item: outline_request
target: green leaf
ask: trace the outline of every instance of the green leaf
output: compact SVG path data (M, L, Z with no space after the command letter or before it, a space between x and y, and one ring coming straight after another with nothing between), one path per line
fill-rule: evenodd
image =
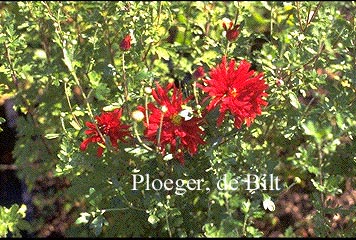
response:
M301 106L299 101L295 93L294 92L290 92L288 95L290 100L291 105L297 109L299 109Z
M57 138L62 134L54 133L52 134L47 134L46 133L45 138L49 139L53 139Z
M163 59L168 61L170 56L168 51L164 48L160 47L157 47L156 50L156 52L159 58L163 58Z
M90 225L90 227L94 232L95 236L99 236L101 234L103 226L106 225L108 225L108 222L103 215L100 215L98 216L94 219Z
M90 214L86 212L82 212L81 214L80 212L80 217L76 219L78 220L75 221L76 224L85 224L89 222L91 216Z
M73 72L74 71L71 59L71 57L70 57L66 48L63 48L63 56L64 56L63 60L65 64L68 68L70 72Z
M4 123L6 120L4 118L0 117L0 124ZM3 131L3 130L0 126L0 132Z
M245 214L247 214L249 212L251 205L251 203L249 199L247 201L243 202L241 209L241 211Z
M316 131L314 123L310 121L306 122L308 123L302 123L302 128L304 129L304 133L307 135L314 136L316 133Z
M96 87L95 91L95 95L98 99L99 100L103 100L107 99L108 95L110 94L110 90L107 85L108 84L102 83Z
M156 216L154 215L150 215L148 218L148 222L152 224L152 225L157 223L161 220Z

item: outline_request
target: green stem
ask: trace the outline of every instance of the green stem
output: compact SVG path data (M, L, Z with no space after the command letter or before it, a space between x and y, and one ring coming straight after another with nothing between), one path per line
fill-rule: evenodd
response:
M157 26L161 25L160 24L160 19L162 7L162 2L160 1L157 2L158 6L157 21Z
M271 6L270 21L270 36L272 36L273 30L273 2L271 2Z
M321 148L321 144L318 144L317 150L318 149L319 167L319 183L322 188L323 184L323 156ZM321 192L320 190L320 198L321 204L320 213L322 217L323 221L323 224L328 225L328 220L327 222L324 209L325 207L325 200L324 196L323 187ZM323 233L326 234L323 236L327 235L327 233Z
M193 82L193 92L196 104L196 107L200 106L198 97L198 93L197 89L196 82ZM201 108L196 109L198 110L198 113L201 118Z
M73 109L70 101L69 94L68 96L67 82L65 81L64 85L64 89L66 98L71 114L73 116L73 120L74 119L78 126L82 126L81 125L76 117L73 113Z
M133 125L134 131L134 133L140 144L145 148L150 151L153 151L153 149L148 146L144 143L143 143L142 139L141 139L139 134L138 133L137 128L137 124L138 123L134 122L134 127Z
M124 87L124 93L125 101L128 101L128 82L126 77L125 64L125 53L122 53L122 69L123 73Z
M168 214L167 209L165 213L166 213L166 218L165 216L167 226L167 230L169 234L169 237L172 238L172 234L169 223Z
M248 214L246 213L244 217L243 230L243 236L247 237L246 236L247 234L246 231L248 217Z
M161 116L160 123L158 131L157 148L158 146L159 151L161 151L161 135L163 122L164 114L166 113L162 112Z
M49 17L51 18L54 23L55 27L55 31L59 40L58 44L59 44L62 49L65 64L67 67L75 82L80 89L82 97L83 97L89 116L94 124L103 142L106 143L105 139L97 125L94 118L93 112L90 105L87 97L82 87L78 77L73 66L72 60L68 56L68 52L66 46L66 40L65 42L63 35L62 37L63 32L61 28L61 23L59 19L54 17L50 8L45 1L41 3L47 8Z
M323 156L321 148L321 147L318 143L318 150L319 166L319 183L322 187L323 183ZM322 210L324 207L324 194L325 193L321 192L321 200Z
M235 15L234 26L236 26L239 14L239 2L237 2L238 7L236 7L236 14Z
M148 94L146 94L145 99L145 110L146 122L147 126L149 126L149 122L148 109Z

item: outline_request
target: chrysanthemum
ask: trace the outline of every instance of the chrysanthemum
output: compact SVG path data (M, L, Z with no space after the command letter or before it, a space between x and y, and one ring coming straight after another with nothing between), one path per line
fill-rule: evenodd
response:
M156 89L153 89L152 94L157 104L149 103L148 106L149 113L148 124L146 122L145 136L148 140L154 142L159 147L162 154L164 155L169 144L169 150L172 155L179 160L182 165L184 164L184 150L186 150L193 156L198 150L198 145L205 143L202 138L204 131L199 127L202 123L202 119L192 115L193 113L188 109L184 109L183 106L186 105L190 98L183 100L182 93L180 90L175 87L173 83L168 84L164 90L157 82L156 85ZM173 92L171 96L169 96L169 92L173 87ZM142 112L145 112L145 108L141 107Z
M97 156L100 157L102 156L104 150L103 145L105 145L105 139L102 137L108 136L110 140L113 147L117 150L118 144L118 140L125 142L125 137L131 137L129 130L128 130L130 126L122 124L121 123L122 109L116 109L111 112L104 112L99 115L95 117L96 125L91 122L86 122L86 126L90 129L85 130L85 134L89 136L81 143L80 147L81 151L85 151L89 143L93 143L97 142L99 145L97 152ZM100 130L101 136L99 133L98 128Z
M242 60L237 68L235 68L236 63L234 59L230 60L229 66L226 63L226 55L222 59L222 63L215 68L212 68L210 72L210 79L203 80L206 85L200 87L211 96L211 101L207 108L209 111L218 106L220 107L219 111L218 126L221 125L226 113L229 112L233 115L235 119L234 124L236 128L240 128L245 121L248 128L256 116L261 114L261 107L267 105L267 102L262 98L268 95L265 91L268 87L263 78L263 73L256 74L254 70L250 70L251 64L244 60Z

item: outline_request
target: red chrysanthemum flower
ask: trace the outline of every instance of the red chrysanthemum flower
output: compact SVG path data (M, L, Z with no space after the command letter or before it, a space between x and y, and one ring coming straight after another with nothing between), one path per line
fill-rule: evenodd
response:
M230 20L229 27L228 29L225 22L223 22L223 27L226 32L226 37L229 41L233 41L236 40L239 34L238 28L241 26L239 24L233 25L233 21L232 23Z
M127 34L121 42L120 45L121 50L126 51L128 51L131 47L131 37L129 33L128 36Z
M267 102L261 98L268 96L265 91L268 87L263 78L263 73L255 74L255 71L251 70L250 69L251 64L244 60L240 62L239 66L235 70L235 59L230 60L229 66L226 66L226 55L222 59L222 63L215 68L211 69L210 74L210 79L203 80L206 84L206 86L200 86L204 92L208 93L212 99L207 108L209 111L219 105L220 107L220 114L217 123L221 124L227 111L229 111L235 118L234 124L237 129L246 121L248 128L256 116L261 114L261 106L266 106Z
M97 151L97 156L100 157L102 156L104 149L101 145L105 145L105 140L101 137L108 136L110 140L113 147L117 150L118 144L118 140L125 142L125 137L132 137L128 129L130 126L122 124L120 119L122 115L122 109L116 109L111 112L104 112L99 115L95 117L96 125L91 122L86 122L86 126L89 128L85 132L89 137L83 141L80 146L81 151L85 151L89 143L93 143L96 142L100 144ZM99 129L102 136L99 135L98 129Z
M194 71L193 75L194 79L198 79L203 77L205 76L205 72L203 67L201 66L200 66Z
M149 119L148 118L149 124L145 123L145 136L148 140L153 142L158 146L160 146L162 155L164 155L166 150L167 145L170 145L170 151L174 157L178 159L183 166L184 164L184 157L183 151L186 149L192 156L197 152L199 144L205 144L202 138L204 131L199 127L202 123L202 119L194 116L189 116L189 111L182 108L192 98L183 99L182 92L171 83L164 89L156 82L156 89L151 92L157 104L149 103L147 108L150 112ZM173 86L173 93L171 97L168 96L169 91ZM144 107L139 107L143 113L145 111Z

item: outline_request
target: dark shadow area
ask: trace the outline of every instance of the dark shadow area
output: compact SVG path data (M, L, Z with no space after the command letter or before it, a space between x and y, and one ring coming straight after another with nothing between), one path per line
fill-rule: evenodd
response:
M15 161L12 156L12 152L14 148L16 141L16 119L18 114L13 108L13 102L11 99L7 99L0 107L0 116L7 121L0 126L3 130L0 134L0 166L1 164L0 173L0 206L3 206L9 208L14 204L19 204L17 205L25 204L27 207L26 217L25 220L32 222L33 208L30 195L27 191L27 188L24 182L18 178L17 174L16 167L13 165ZM22 232L21 231L22 237L33 237L32 233ZM6 237L12 237L11 233Z

